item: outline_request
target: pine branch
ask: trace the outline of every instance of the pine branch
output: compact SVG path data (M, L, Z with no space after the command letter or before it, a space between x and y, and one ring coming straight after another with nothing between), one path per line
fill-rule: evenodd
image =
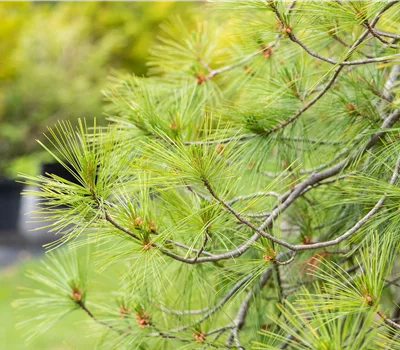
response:
M350 48L348 52L345 56L345 58L342 62L331 59L314 52L298 39L292 31L293 30L289 26L284 20L282 16L277 8L273 2L269 2L269 6L271 7L283 28L287 28L286 32L291 41L295 42L305 50L309 54L314 57L318 59L336 66L353 65L361 65L375 62L384 61L391 58L370 58L362 60L348 61L348 60L357 47L367 36L377 23L384 12L388 10L394 5L400 1L394 0L385 5L377 14L368 26L367 30L363 32L359 38ZM394 57L400 56L396 54L392 56Z

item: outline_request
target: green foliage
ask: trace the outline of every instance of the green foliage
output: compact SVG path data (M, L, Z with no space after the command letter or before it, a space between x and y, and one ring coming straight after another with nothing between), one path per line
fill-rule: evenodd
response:
M92 258L98 270L105 274L118 270L119 285L114 285L114 292L99 295L96 304L90 290L82 290L82 299L71 300L72 286L65 287L63 310L80 309L103 335L98 346L125 349L221 348L316 349L397 349L399 309L396 298L399 245L399 183L398 100L400 7L397 2L372 1L326 2L232 1L211 3L208 21L186 30L178 20L168 25L151 52L149 78L117 74L105 90L110 124L107 128L88 127L81 120L76 127L66 122L49 129L50 154L77 179L77 185L55 176L25 178L26 183L39 187L33 194L43 199L38 213L61 238L56 244L68 242L69 254L81 246L92 246L95 252ZM58 310L43 318L52 321ZM57 262L63 266L68 262L62 257Z

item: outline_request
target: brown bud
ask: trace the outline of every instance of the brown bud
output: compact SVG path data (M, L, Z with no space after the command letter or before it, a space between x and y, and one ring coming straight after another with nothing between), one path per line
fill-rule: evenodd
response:
M78 288L74 288L71 293L72 298L76 301L81 301L82 299L82 293L80 289Z
M123 318L127 316L131 311L131 310L126 307L127 306L121 305L118 310L121 318Z
M266 254L264 256L264 260L269 261L275 261L275 257L272 257Z
M351 102L349 102L346 104L346 108L350 111L354 111L356 109L355 105Z
M197 80L197 84L200 85L204 82L206 81L206 77L203 73L199 73L196 78Z
M218 154L222 153L225 148L224 145L220 144L219 143L216 147L216 153Z
M146 312L142 310L143 311L137 312L135 314L135 319L138 324L142 329L150 324L150 315Z
M264 254L263 258L268 261L275 261L277 255L276 251L275 251L271 248L269 248L266 253L267 254Z
M205 334L204 332L196 333L197 332L193 333L193 337L196 339L196 343L200 343L204 342L206 337L205 338Z
M282 30L283 34L284 33L290 34L291 33L293 28L292 25L287 26L289 27L284 27Z
M147 239L144 241L143 242L142 252L149 250L155 247L153 246L151 241L148 239Z
M157 226L156 226L154 221L151 221L149 229L150 232L155 232L157 230Z
M134 221L134 224L137 226L141 225L143 222L142 218L141 217L137 217Z
M252 68L250 67L252 66L246 66L248 65L244 66L244 70L246 74L254 75L255 74Z
M373 305L373 301L372 297L368 294L363 296L365 297L364 298L368 305L371 306Z
M173 130L176 130L177 128L177 124L175 122L171 122L169 125L169 128Z
M302 241L301 244L306 245L311 244L312 242L312 241L311 237L307 236L304 236Z
M272 50L269 45L264 45L266 46L261 46L260 48L260 52L266 59L270 58L272 54Z

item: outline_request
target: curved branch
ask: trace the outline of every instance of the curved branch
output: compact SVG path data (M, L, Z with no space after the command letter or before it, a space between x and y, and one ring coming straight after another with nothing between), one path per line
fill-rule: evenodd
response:
M287 260L283 261L279 261L278 259L274 259L273 262L277 265L283 265L281 266L287 265L293 262L295 259L297 252L298 251L293 251L293 253L291 257Z
M258 283L247 293L240 306L235 318L232 323L235 327L236 332L240 331L244 327L245 321L251 302L256 294L260 292L267 282L272 272L275 267L272 265L265 269L264 271L260 276ZM231 331L231 333L227 340L226 344L230 345L234 339L235 333ZM278 260L287 253L283 253L277 256Z
M258 228L239 216L242 223L249 223L255 232L251 237L239 246L227 252L199 258L195 263L193 259L187 259L168 251L163 251L164 254L179 261L184 262L189 264L210 262L223 260L238 257L248 250L259 238L261 234L267 238L273 237L271 240L286 247L291 250L303 250L305 246L299 246L288 244L262 231L268 228L272 228L273 224L277 217L293 203L309 186L313 186L338 174L349 166L356 156L350 156L331 167L323 171L312 174L307 178L298 184L291 190L285 193L279 198L278 203L270 215L259 228ZM370 139L364 147L359 150L363 153L375 145L378 141L400 118L400 108L386 118L383 122L380 129L372 135ZM235 212L235 216L239 214ZM228 205L231 210L234 210Z
M386 196L386 192L379 200L373 208L360 220L350 229L335 239L323 242L316 243L302 246L300 245L295 246L296 250L305 250L322 248L338 244L349 237L360 229L371 217L377 213L384 203L386 199L387 195ZM396 163L394 171L392 177L390 181L390 185L393 185L396 181L398 177L399 173L400 161L400 156Z

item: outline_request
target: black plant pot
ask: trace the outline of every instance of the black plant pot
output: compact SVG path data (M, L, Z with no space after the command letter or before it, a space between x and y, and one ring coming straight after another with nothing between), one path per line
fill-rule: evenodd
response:
M18 228L18 223L20 211L21 197L21 192L23 188L23 184L18 183L13 180L0 180L0 234L17 232Z

